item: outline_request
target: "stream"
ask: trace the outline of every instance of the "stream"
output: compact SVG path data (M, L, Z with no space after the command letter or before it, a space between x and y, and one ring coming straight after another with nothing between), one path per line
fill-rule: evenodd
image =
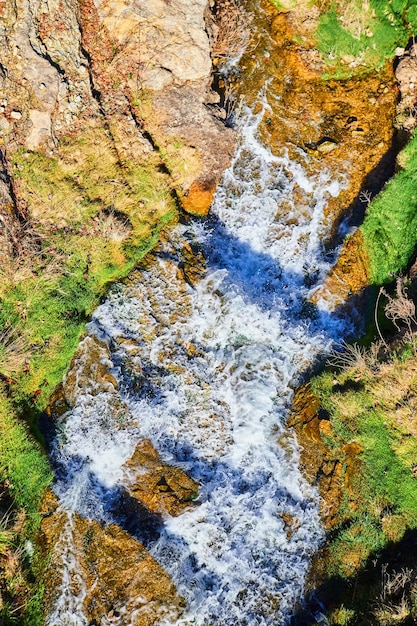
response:
M181 618L163 617L159 624L214 626L285 624L301 598L311 557L325 536L319 518L319 495L300 473L297 443L285 427L294 387L303 375L346 331L346 321L326 311L313 310L307 299L330 268L321 242L329 229L323 214L328 198L337 196L345 181L332 178L325 167L314 177L307 177L303 163L310 157L301 152L297 161L274 155L257 138L261 114L245 110L238 123L240 141L237 152L218 189L210 218L179 225L125 284L115 285L105 302L96 310L83 343L95 337L107 344L111 358L104 363L118 383L118 389L94 389L94 383L80 385L75 405L60 418L51 450L57 476L54 487L67 520L54 561L61 578L58 600L46 623L52 626L89 624L83 610L85 588L70 538L74 513L106 523L116 522L141 541L168 573L187 605ZM200 486L194 505L177 517L164 516L161 522L127 518L116 508L121 488L128 489L134 478L126 463L142 438L148 438L165 462L183 468ZM181 251L185 245L204 254L206 268L198 280L186 282L181 271ZM118 623L126 626L138 623L137 612L118 607ZM299 187L310 198L308 210L299 211L292 193ZM106 616L100 624L111 624Z

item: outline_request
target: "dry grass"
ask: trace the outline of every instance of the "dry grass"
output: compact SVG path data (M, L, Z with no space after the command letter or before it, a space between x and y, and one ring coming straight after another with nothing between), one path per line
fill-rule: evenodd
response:
M383 564L381 574L381 594L374 613L377 623L381 626L390 626L394 624L401 623L410 617L412 605L410 597L415 591L417 581L416 572L410 568L403 568L398 571L388 572L388 565Z
M396 292L395 297L391 297L384 289L381 290L387 299L387 303L385 306L385 314L394 324L397 330L400 331L400 323L402 322L406 325L409 335L412 336L413 327L414 329L417 325L416 312L414 302L408 297L404 279L405 278L399 277L396 282Z
M0 331L0 374L7 378L11 377L17 372L23 370L30 356L30 351L24 338L17 327L10 324L9 326Z
M335 4L338 8L338 13L342 26L352 34L358 41L363 35L370 36L372 35L372 25L376 16L368 0L359 3L351 0L340 0Z
M381 342L373 342L370 347L366 348L357 344L350 344L343 341L329 353L328 364L341 369L351 369L362 374L371 372L380 368L380 364L378 357L381 347Z
M106 241L111 241L120 243L127 239L132 231L132 227L127 216L115 211L112 206L108 211L101 211L93 220L99 234Z
M251 35L250 24L251 17L236 0L219 0L216 6L216 11L215 15L218 28L218 33L212 49L213 56L219 58L229 58L238 56L245 50L249 43Z

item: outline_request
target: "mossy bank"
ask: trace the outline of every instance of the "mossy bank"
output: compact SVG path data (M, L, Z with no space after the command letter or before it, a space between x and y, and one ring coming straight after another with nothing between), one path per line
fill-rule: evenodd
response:
M308 476L319 486L323 500L322 511L328 533L326 544L313 566L310 583L312 594L297 623L315 624L320 607L324 607L330 624L373 624L414 623L417 615L417 572L414 557L417 538L416 423L415 415L417 371L414 339L397 337L389 349L380 342L365 348L347 345L344 352L334 353L325 371L296 393L293 413L289 421L296 429L302 448L302 462Z
M150 156L137 163L120 166L103 129L62 146L53 156L20 150L11 156L21 200L30 208L31 216L19 235L20 253L3 254L0 321L2 328L0 406L1 421L0 442L0 467L3 499L12 498L20 511L25 512L25 523L15 532L5 523L12 551L26 550L21 569L8 574L6 568L2 587L4 620L13 622L13 614L8 616L7 602L13 600L16 619L22 619L20 607L30 623L41 623L37 596L30 597L29 584L32 575L28 567L31 555L24 546L28 540L33 541L40 519L38 511L44 490L52 477L48 462L35 439L37 435L36 419L40 411L44 410L50 395L62 378L85 328L85 324L110 282L125 276L157 241L161 229L176 220L177 211L168 176L159 170L160 160ZM40 565L34 560L31 566L36 568ZM17 585L16 576L23 578Z

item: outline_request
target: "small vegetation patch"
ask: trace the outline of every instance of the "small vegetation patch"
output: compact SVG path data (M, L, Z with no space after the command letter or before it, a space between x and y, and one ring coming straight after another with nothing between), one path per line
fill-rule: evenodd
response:
M317 29L317 45L328 68L325 77L342 78L347 78L353 74L381 68L387 59L393 58L397 46L404 46L417 29L417 9L415 3L411 0L368 0L364 3L357 0L337 0L332 3L330 8L321 15Z
M41 567L38 554L34 549L33 544L40 521L39 506L45 490L52 478L52 473L48 462L39 445L35 442L26 425L16 418L11 402L7 398L7 394L4 385L0 385L0 536L0 621L4 624L32 624L41 623L42 617L40 607L40 588L33 588L33 578L37 576Z
M369 274L372 283L379 285L392 281L395 276L405 268L415 249L417 241L417 180L415 174L417 167L417 136L414 136L409 144L400 155L400 162L403 167L385 187L381 193L369 204L364 221L360 229L363 236L364 245L370 260Z

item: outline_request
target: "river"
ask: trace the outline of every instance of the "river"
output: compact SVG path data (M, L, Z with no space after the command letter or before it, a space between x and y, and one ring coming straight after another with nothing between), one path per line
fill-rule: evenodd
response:
M117 522L139 539L170 575L187 605L180 619L163 618L161 624L213 626L285 624L302 595L311 557L324 538L319 513L319 495L300 473L297 443L285 427L294 388L302 376L346 329L344 321L330 312L313 309L307 299L329 269L322 241L329 229L323 213L328 199L337 196L345 181L332 177L325 167L316 175L308 177L303 163L310 159L301 150L296 161L285 154L275 157L257 136L261 114L246 109L238 119L239 147L218 189L209 219L180 224L126 283L115 286L104 303L95 312L87 333L105 342L111 351L105 365L118 382L118 390L94 390L92 385L82 385L74 407L60 418L51 453L57 476L54 489L68 518L55 558L61 581L57 602L47 621L48 625L89 624L83 610L85 588L70 538L73 513L106 523ZM195 505L177 517L166 515L154 529L149 521L127 522L116 508L117 494L134 480L125 464L142 438L149 438L165 462L182 467L200 486ZM197 281L184 281L180 255L184 245L203 254L206 268ZM301 188L309 199L308 209L298 210L293 190ZM135 625L135 611L126 612L120 605L118 624Z

